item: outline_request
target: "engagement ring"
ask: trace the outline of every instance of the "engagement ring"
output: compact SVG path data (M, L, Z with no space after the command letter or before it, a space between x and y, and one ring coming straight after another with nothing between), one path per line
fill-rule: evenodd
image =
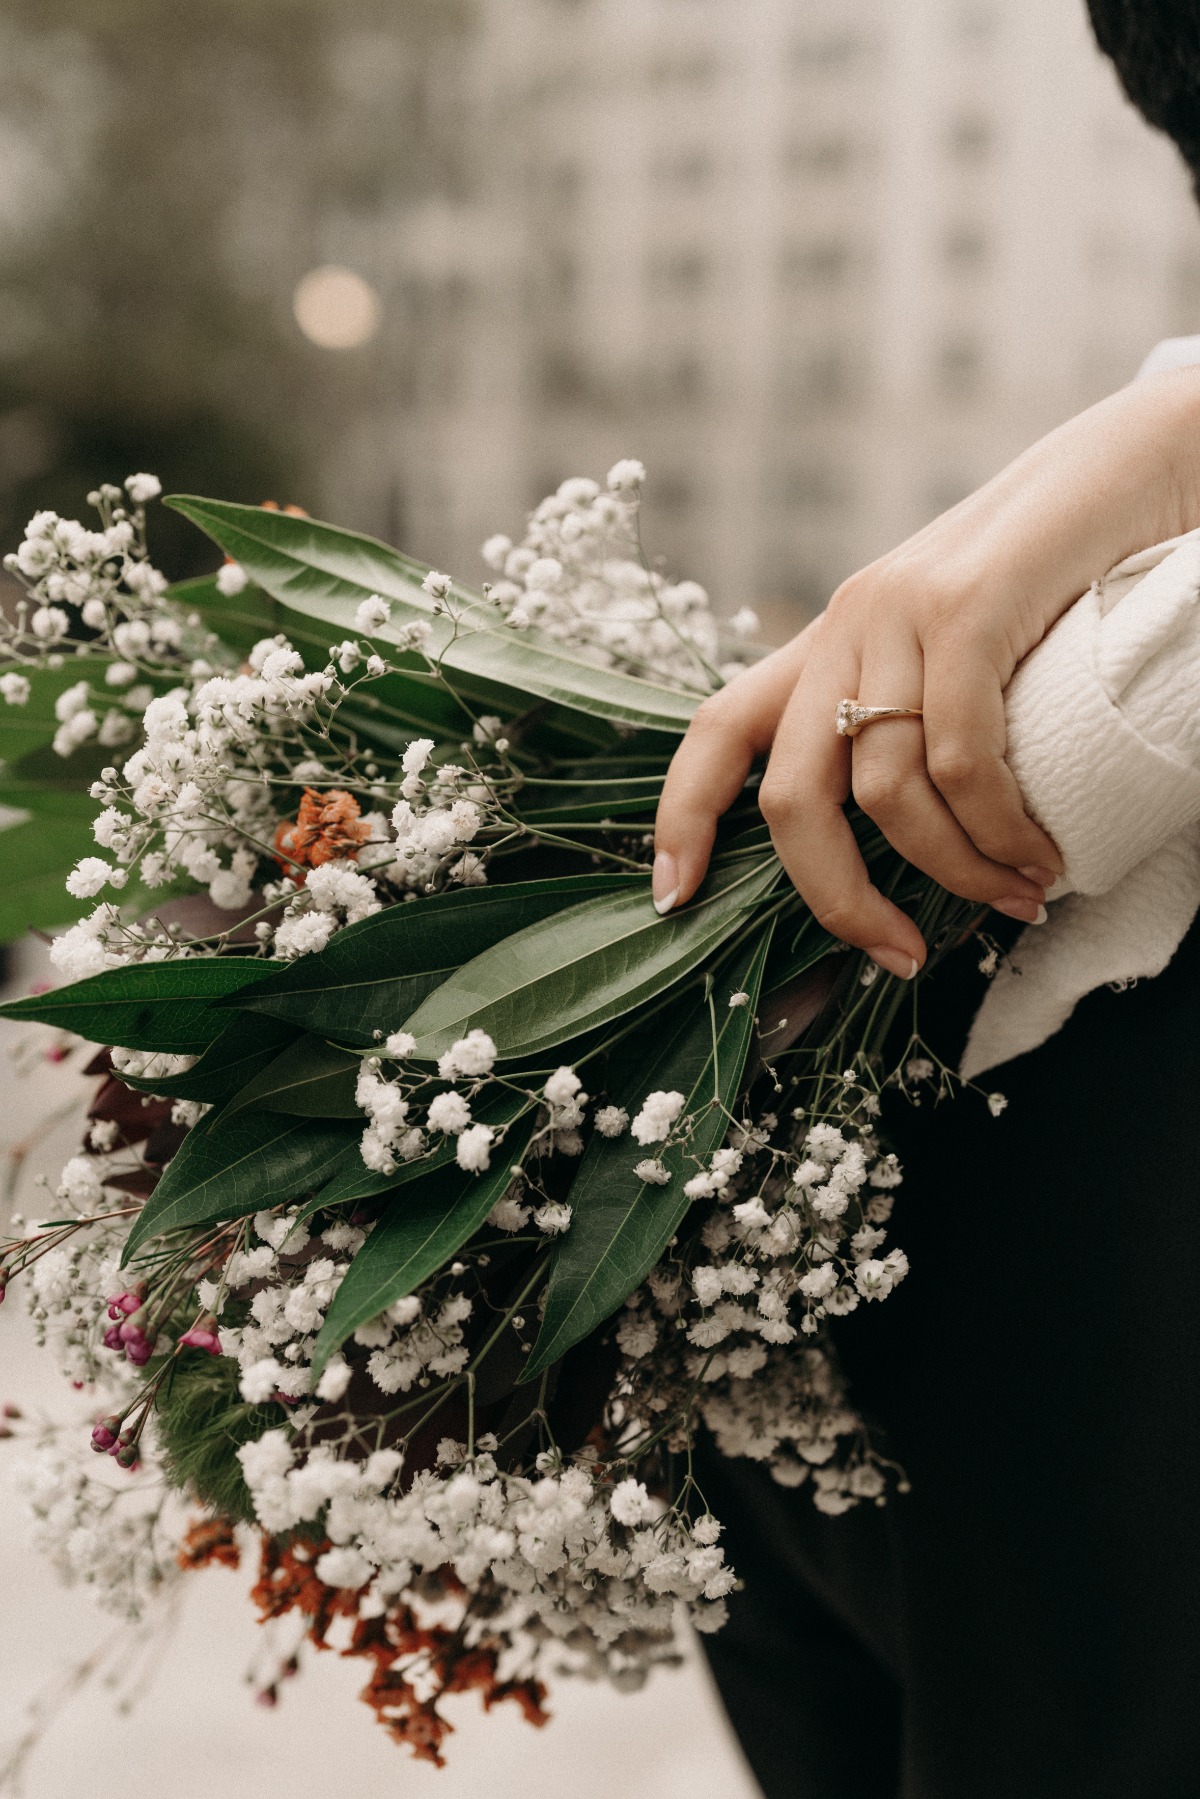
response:
M836 707L835 724L838 734L849 737L857 736L868 724L884 719L922 716L921 708L903 707L863 706L850 699L842 699Z

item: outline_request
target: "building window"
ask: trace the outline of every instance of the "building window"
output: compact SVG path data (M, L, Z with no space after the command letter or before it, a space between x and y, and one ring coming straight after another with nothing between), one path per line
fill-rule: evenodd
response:
M714 51L701 48L692 50L664 51L653 57L646 64L646 81L652 88L675 87L705 88L713 86L720 77L720 61Z
M854 259L850 245L841 239L826 239L785 245L779 256L779 277L782 285L795 290L836 288L844 283L850 274Z
M937 384L944 396L953 400L969 399L977 395L983 386L985 371L985 359L982 346L977 339L964 335L952 335L944 339L937 352L935 362L935 376Z
M774 498L779 507L790 512L802 511L812 514L833 513L841 510L848 497L848 485L842 474L825 462L809 461L784 466L779 470L774 482Z
M643 399L652 405L688 408L698 405L705 399L707 391L707 371L703 359L694 355L665 354L660 358L656 358L646 367L640 386L640 393Z
M647 285L652 294L663 298L694 299L708 287L712 274L712 264L708 253L700 247L666 247L655 251L647 263Z
M835 179L845 175L859 161L862 147L848 134L839 133L816 138L793 140L784 146L782 157L783 167L789 176L806 179Z
M983 114L965 113L951 120L947 133L946 144L948 157L953 163L965 167L978 167L987 162L993 153L996 141L993 124Z
M792 70L800 74L819 74L842 73L859 66L867 57L869 46L865 35L850 28L836 28L812 33L795 39L790 47L789 60Z
M986 236L979 224L960 222L950 226L942 239L941 258L946 269L952 273L969 275L981 271L988 261L988 245Z
M662 152L655 156L650 165L651 178L660 186L674 190L698 192L711 185L716 178L716 162L710 150L702 145L675 151Z
M832 345L814 350L804 357L791 360L782 367L776 386L777 397L786 409L813 410L832 410L852 404L859 398L862 387L862 360L846 345Z

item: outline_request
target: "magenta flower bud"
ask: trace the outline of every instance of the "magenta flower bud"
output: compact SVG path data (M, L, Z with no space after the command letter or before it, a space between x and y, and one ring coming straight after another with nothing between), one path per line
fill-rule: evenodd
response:
M91 1435L92 1448L98 1453L107 1453L118 1441L117 1435L108 1427L109 1421L104 1421L94 1426Z
M196 1325L182 1335L179 1340L181 1345L193 1347L215 1355L221 1355L221 1348L219 1337L211 1330L201 1325Z
M122 1295L117 1302L122 1312L129 1315L137 1312L142 1304L142 1297L132 1291L128 1291Z
M106 1348L116 1351L121 1351L124 1347L119 1328L116 1324L112 1324L103 1333L103 1343Z
M135 1469L139 1464L140 1459L137 1445L133 1443L123 1443L117 1448L115 1458L119 1466L129 1470Z
M148 1340L143 1337L139 1341L126 1343L125 1348L126 1356L129 1362L138 1367L143 1366L150 1360L153 1353L153 1347Z

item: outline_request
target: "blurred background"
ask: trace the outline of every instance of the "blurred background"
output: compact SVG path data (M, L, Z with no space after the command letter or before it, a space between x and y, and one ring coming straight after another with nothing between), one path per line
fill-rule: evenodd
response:
M1129 109L1090 38L1080 0L243 0L4 0L0 34L0 548L41 505L80 517L89 487L148 468L170 489L297 503L476 581L486 534L520 529L525 511L569 473L602 473L619 454L647 461L647 542L711 589L722 611L753 603L777 640L818 609L843 577L953 503L1055 423L1127 381L1158 338L1200 331L1200 217L1174 152ZM576 1799L750 1799L753 1790L696 1663L632 1699L567 1687L547 1733L468 1713L445 1776L411 1766L353 1702L354 1672L326 1656L275 1717L254 1711L241 1677L256 1639L240 1577L221 1571L199 1581L154 1695L128 1720L98 1686L54 1724L28 1775L29 1799L60 1799L85 1779L94 1799L168 1781L176 1799L269 1794L470 1794L484 1772L497 1798L569 1788ZM0 1448L0 1574L10 1627L0 1634L0 1751L19 1734L24 1703L106 1635L83 1592L63 1593L23 1544L19 1484ZM24 1174L57 1169L76 1143L79 1074L25 1041L5 1064L1 1152ZM5 1398L50 1411L61 1398L14 1303L0 1316ZM177 576L213 566L212 550L178 518L159 515L155 550ZM41 971L30 944L10 972L22 988Z
M778 636L821 605L841 578L962 496L1054 423L1126 381L1161 336L1200 330L1200 218L1172 149L1133 114L1091 41L1080 0L519 0L7 0L0 18L0 533L7 548L36 504L79 513L89 486L148 467L171 488L298 503L477 580L482 537L519 527L525 510L569 473L601 473L619 453L648 462L648 536L678 570L707 582L722 608L759 604ZM188 526L160 520L158 550L178 574L212 561Z

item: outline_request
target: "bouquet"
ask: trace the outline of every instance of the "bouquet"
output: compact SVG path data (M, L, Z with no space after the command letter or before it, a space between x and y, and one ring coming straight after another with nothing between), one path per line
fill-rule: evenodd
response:
M8 839L33 866L5 899L4 928L72 922L50 945L63 984L2 1009L89 1041L97 1086L81 1151L65 1165L51 1217L13 1223L1 1279L25 1273L38 1330L84 1393L92 1430L32 1430L30 1492L43 1546L117 1611L134 1617L184 1569L258 1555L254 1603L293 1631L262 1687L268 1700L305 1640L364 1658L367 1701L396 1739L437 1762L450 1724L442 1701L469 1688L543 1721L546 1671L602 1673L624 1688L673 1655L678 1619L715 1631L736 1578L691 1463L697 1431L809 1491L825 1513L882 1501L900 1475L874 1447L837 1370L829 1324L890 1293L908 1267L888 1228L900 1169L878 1131L882 1090L952 1083L898 1014L913 992L823 933L784 878L756 809L753 780L724 822L708 881L690 905L660 918L649 899L650 826L671 752L699 702L743 667L754 616L739 614L727 643L700 585L668 579L640 544L641 464L623 460L600 483L570 479L532 514L522 543L497 535L483 549L496 580L477 593L379 543L284 510L181 497L166 502L207 532L227 558L216 576L170 587L147 553L145 507L161 490L147 474L95 493L99 529L39 513L6 565L25 591L4 631L4 797L32 815ZM972 928L975 908L934 887L858 818L855 828L877 885L912 910L935 953Z

